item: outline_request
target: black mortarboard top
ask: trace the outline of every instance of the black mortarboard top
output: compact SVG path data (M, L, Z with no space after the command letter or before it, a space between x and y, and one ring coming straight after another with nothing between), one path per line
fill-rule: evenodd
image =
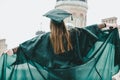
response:
M64 19L72 15L73 14L69 13L68 12L61 9L54 9L47 12L47 13L42 16L45 16L57 22L58 23L62 22Z

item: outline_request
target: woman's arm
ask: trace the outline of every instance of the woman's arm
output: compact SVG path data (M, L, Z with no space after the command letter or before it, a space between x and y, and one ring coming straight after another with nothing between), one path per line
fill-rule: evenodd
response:
M18 49L18 47L16 47L12 49L13 53L16 53Z
M40 45L42 38L43 35L47 35L49 33L47 33L37 36L35 36L35 37L24 42L20 44L18 44L20 45L16 47L5 51L3 52L6 53L9 55L18 54L22 52L25 52L23 53L28 54L29 52L29 54L33 52L35 47L37 46L35 45Z
M104 23L100 24L98 24L98 28L100 29L105 28L109 28L110 29L118 27L117 26L117 24Z
M84 29L91 32L96 35L97 35L97 34L101 29L106 28L104 29L109 29L116 28L118 26L116 24L104 23L100 23L102 24L97 24L86 26Z
M103 24L98 24L98 28L101 29L106 27L108 25L105 23L101 23Z
M16 48L6 50L6 51L3 52L6 53L9 55L12 55L16 53L18 49L18 47L14 47Z

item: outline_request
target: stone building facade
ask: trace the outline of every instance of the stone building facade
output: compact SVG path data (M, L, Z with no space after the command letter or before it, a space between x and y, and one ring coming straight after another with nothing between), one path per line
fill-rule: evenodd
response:
M7 40L3 39L0 39L0 54L4 52L3 51L7 49L7 46L5 42Z
M106 23L117 24L117 17L112 17L108 18L102 19L102 23Z
M116 17L110 17L108 18L102 19L102 23L105 23L116 24L119 26L117 26L118 28L120 33L120 25L118 25L117 20L119 19Z

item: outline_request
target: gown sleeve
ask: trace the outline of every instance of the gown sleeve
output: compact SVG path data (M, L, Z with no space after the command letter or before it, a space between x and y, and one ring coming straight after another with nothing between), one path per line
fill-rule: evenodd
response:
M26 41L19 45L19 49L20 49L25 53L32 53L34 49L38 42L39 44L41 37L42 36L39 36L35 37L31 39ZM18 49L18 51L19 51L19 50Z
M20 44L16 53L15 54L17 55L16 62L18 62L18 64L26 62L26 59L29 59L35 56L33 56L33 52L34 52L36 47L41 43L42 38L44 34L37 36Z
M84 28L75 28L74 32L75 30L74 34L76 35L76 38L75 42L76 40L75 45L76 43L75 50L77 55L77 59L80 59L77 61L82 60L82 62L83 64L86 60L86 56L95 43L98 39L98 35L97 35L99 31L98 26L97 24L93 24L95 25L91 25ZM80 45L77 45L78 44Z
M98 24L92 24L94 25L86 26L84 29L91 32L96 35L97 35L97 33L101 30L98 28Z

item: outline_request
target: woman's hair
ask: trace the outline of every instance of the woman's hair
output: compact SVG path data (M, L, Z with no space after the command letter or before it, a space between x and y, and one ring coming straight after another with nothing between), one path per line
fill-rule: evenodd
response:
M50 37L54 50L54 53L57 54L64 53L66 51L72 50L72 47L70 35L68 31L65 26L64 22L63 21L60 23L54 22L56 21L51 20L50 25L51 34Z

